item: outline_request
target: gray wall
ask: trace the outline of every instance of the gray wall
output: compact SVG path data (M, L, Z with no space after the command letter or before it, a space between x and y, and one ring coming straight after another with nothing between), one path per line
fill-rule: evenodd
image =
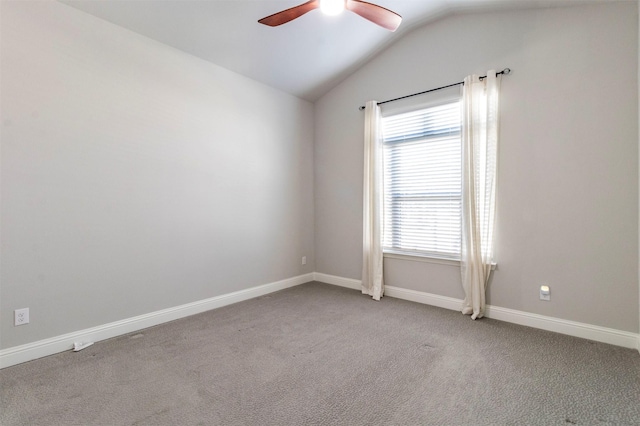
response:
M0 345L2 349L314 271L360 279L363 115L356 108L368 99L385 99L461 80L466 74L509 66L514 72L503 80L497 256L499 264L489 288L489 304L630 331L638 332L638 15L636 2L544 10L490 13L447 17L411 32L316 103L316 109L308 103L55 2L2 2L0 6L0 144ZM390 259L385 261L387 284L452 297L462 297L457 267ZM12 327L14 308L30 307L31 325ZM551 285L552 302L538 302L538 285ZM309 264L299 265L304 254Z
M357 280L361 278L363 115L356 107L371 99L384 100L462 80L465 75L510 67L514 72L502 80L496 256L498 265L488 289L488 303L498 306L638 333L638 24L637 1L551 9L527 10L451 16L414 30L316 102L315 121L316 271ZM393 259L385 259L385 284L457 298L463 297L458 267ZM549 284L553 300L546 302L538 300L539 285Z
M1 26L1 231L0 348L6 348L287 278L313 271L313 105L55 2L2 2ZM30 307L31 324L14 328L13 309ZM305 254L310 262L303 268L299 259Z

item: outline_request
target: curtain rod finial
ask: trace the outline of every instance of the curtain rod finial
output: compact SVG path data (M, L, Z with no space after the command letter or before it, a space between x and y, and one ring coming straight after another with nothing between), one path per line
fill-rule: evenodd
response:
M504 69L503 69L502 73L505 75L509 75L511 72L510 68L506 68Z

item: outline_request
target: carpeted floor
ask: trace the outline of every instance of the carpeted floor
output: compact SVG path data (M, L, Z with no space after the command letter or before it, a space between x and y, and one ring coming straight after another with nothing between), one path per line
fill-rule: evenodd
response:
M390 298L375 302L355 291L319 283L311 283L99 343L77 353L67 352L1 370L0 425L471 425L564 425L627 424L640 425L640 354L636 351L487 319L474 321L456 312Z

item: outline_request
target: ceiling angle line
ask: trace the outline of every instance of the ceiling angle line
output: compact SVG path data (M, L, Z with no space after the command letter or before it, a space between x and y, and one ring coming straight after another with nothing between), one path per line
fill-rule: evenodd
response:
M400 100L432 92L460 85L464 85L464 81L459 82L420 92L388 100L380 102L377 102L377 105L380 105ZM501 71L496 73L496 76L501 75L509 75L511 72L510 68L506 68ZM480 80L485 79L487 75L478 77ZM366 106L360 106L358 110L364 110Z

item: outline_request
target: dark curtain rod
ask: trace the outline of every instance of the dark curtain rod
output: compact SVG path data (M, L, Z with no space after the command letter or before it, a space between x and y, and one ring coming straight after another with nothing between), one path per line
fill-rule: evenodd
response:
M408 95L392 99L376 103L380 105L400 100L407 98L424 94L431 92L440 90L464 84L464 81L459 82L440 87L428 90L421 92ZM511 71L510 68L506 68L501 71L495 74L498 75L509 75ZM487 75L478 77L480 80L485 79ZM358 110L364 110L366 106L360 106Z

